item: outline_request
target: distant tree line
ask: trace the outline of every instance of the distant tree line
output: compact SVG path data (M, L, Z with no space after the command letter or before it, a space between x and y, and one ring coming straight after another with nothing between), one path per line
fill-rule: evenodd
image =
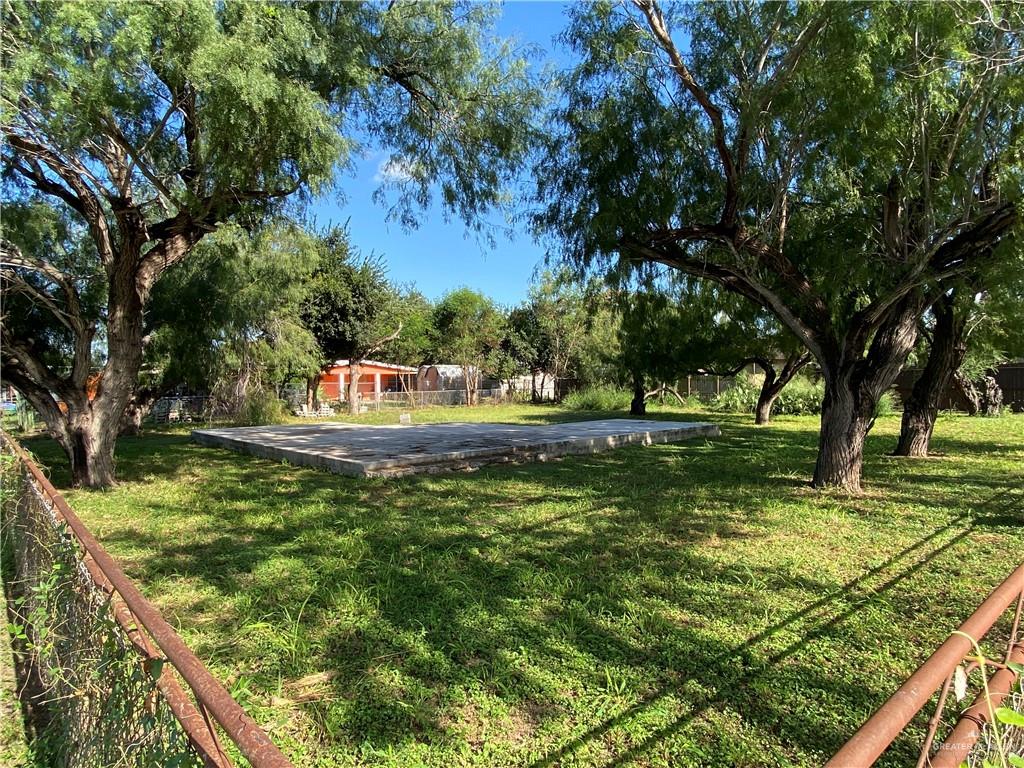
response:
M614 341L618 319L607 295L550 272L539 276L526 301L509 309L471 288L455 288L434 302L411 286L391 281L382 258L355 253L341 228L314 233L282 219L250 232L228 225L198 244L191 259L171 269L155 290L146 316L147 342L142 374L123 428L136 429L141 416L157 396L180 386L208 392L239 409L247 398L280 393L285 385L305 383L308 403L313 405L321 372L339 359L349 360L349 388L346 398L353 411L357 408L359 366L371 359L410 366L432 363L457 365L462 369L467 403L474 404L482 377L500 380L510 392L539 401L557 379L591 384L615 381Z

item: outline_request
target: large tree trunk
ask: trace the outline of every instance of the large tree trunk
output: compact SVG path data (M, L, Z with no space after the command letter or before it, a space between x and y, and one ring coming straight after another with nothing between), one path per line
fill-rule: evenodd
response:
M755 424L760 425L764 425L769 423L771 418L771 412L775 402L781 390L768 386L769 379L767 376L765 382L762 386L755 409Z
M1003 404L1003 392L996 379L992 374L986 374L981 381L983 389L981 400L983 416L997 416L1001 413Z
M965 333L967 313L956 313L956 295L945 295L932 307L936 320L927 361L904 406L900 436L894 455L916 457L927 457L941 396L945 393L966 355Z
M32 354L16 341L8 339L4 351L5 377L21 391L45 421L50 432L68 455L73 486L99 488L111 486L115 479L114 449L125 411L136 389L143 351L143 307L152 281L127 269L113 271L109 278L106 331L107 361L98 378L90 372L91 344L95 328L83 324L76 330L75 351L71 374L66 378L57 378L32 361Z
M67 402L72 450L72 477L74 485L98 488L114 484L114 451L122 417L136 390L143 357L143 328L144 308L152 283L148 276L137 274L134 264L127 262L113 270L109 278L107 326L107 362L100 376L95 396L90 403L88 396Z
M72 484L77 487L86 487L97 488L108 487L115 482L114 451L118 429L109 429L105 423L110 416L99 413L79 412L69 410L70 431L68 436L71 462ZM120 420L115 416L115 423Z
M860 493L864 443L871 426L877 401L856 392L847 383L831 383L826 380L826 388L822 408L819 447L813 482L815 488L832 487L854 493Z
M359 411L359 392L358 388L361 371L360 366L358 361L350 361L349 366L349 378L348 395L349 411L350 415L358 415Z
M633 396L630 408L630 414L640 416L646 415L646 406L645 399L646 395L643 375L639 373L634 373L632 378L633 384Z
M956 371L953 376L953 383L955 390L959 392L962 402L964 408L970 416L975 416L979 414L981 407L981 396L978 392L974 384L961 371Z
M149 410L145 405L138 402L133 398L129 403L122 415L119 433L122 436L137 436L141 434L142 430L142 423Z
M136 390L132 395L121 417L119 435L124 436L136 436L141 434L142 423L159 397L160 391L154 387L147 387Z
M26 398L44 420L51 435L61 446L69 460L73 485L77 487L108 487L114 483L114 449L121 426L121 420L133 391L141 360L141 314L139 315L138 355L124 355L124 338L113 339L113 331L119 334L123 329L112 323L108 344L108 360L93 398L91 398L86 365L79 365L83 370L73 374L72 380L54 380L55 393L31 379L14 363L5 368L4 375Z
M846 358L839 362L835 358L827 360L823 368L825 383L818 454L813 481L814 488L832 487L859 494L865 439L874 422L875 411L880 398L894 383L917 339L917 326L923 302L920 294L912 293L904 297L875 332L866 355L860 357L848 352L862 347L861 340L871 329L866 326L852 331L839 348L848 350Z

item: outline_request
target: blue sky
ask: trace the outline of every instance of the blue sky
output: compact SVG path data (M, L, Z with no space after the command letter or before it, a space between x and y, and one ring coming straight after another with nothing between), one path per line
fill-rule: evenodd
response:
M387 207L373 203L371 197L378 187L382 165L388 160L385 152L377 151L357 159L354 168L339 180L346 199L340 205L334 198L319 200L312 211L319 226L347 223L352 243L364 254L376 253L388 264L390 278L397 283L414 283L428 298L437 299L448 290L465 285L483 292L502 304L513 305L525 299L531 278L544 257L544 250L535 243L522 225L516 225L512 240L499 232L493 249L465 230L460 221L445 222L439 206L423 211L419 228L411 232L405 231L399 223L386 221ZM538 46L550 53L534 63L538 68L553 57L564 61L564 53L554 49L553 37L563 29L566 22L564 3L527 1L505 2L496 32L505 37L512 37L524 44ZM504 220L498 215L493 222L504 226Z

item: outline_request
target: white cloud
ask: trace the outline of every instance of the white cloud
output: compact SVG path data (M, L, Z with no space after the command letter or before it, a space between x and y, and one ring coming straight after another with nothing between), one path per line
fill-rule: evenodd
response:
M391 183L400 184L414 179L416 175L416 165L414 161L404 157L384 157L379 164L372 180L377 183Z

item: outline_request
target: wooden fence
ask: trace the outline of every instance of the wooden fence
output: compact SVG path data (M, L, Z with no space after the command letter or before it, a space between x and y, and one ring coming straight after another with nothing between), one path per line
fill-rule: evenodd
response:
M997 367L995 375L996 382L1002 390L1004 406L1016 412L1024 412L1024 362L1005 363ZM909 368L901 372L895 384L895 388L901 400L905 401L909 396L916 381L921 374L921 368ZM954 387L950 386L940 399L939 408L945 410L966 410L966 403Z

